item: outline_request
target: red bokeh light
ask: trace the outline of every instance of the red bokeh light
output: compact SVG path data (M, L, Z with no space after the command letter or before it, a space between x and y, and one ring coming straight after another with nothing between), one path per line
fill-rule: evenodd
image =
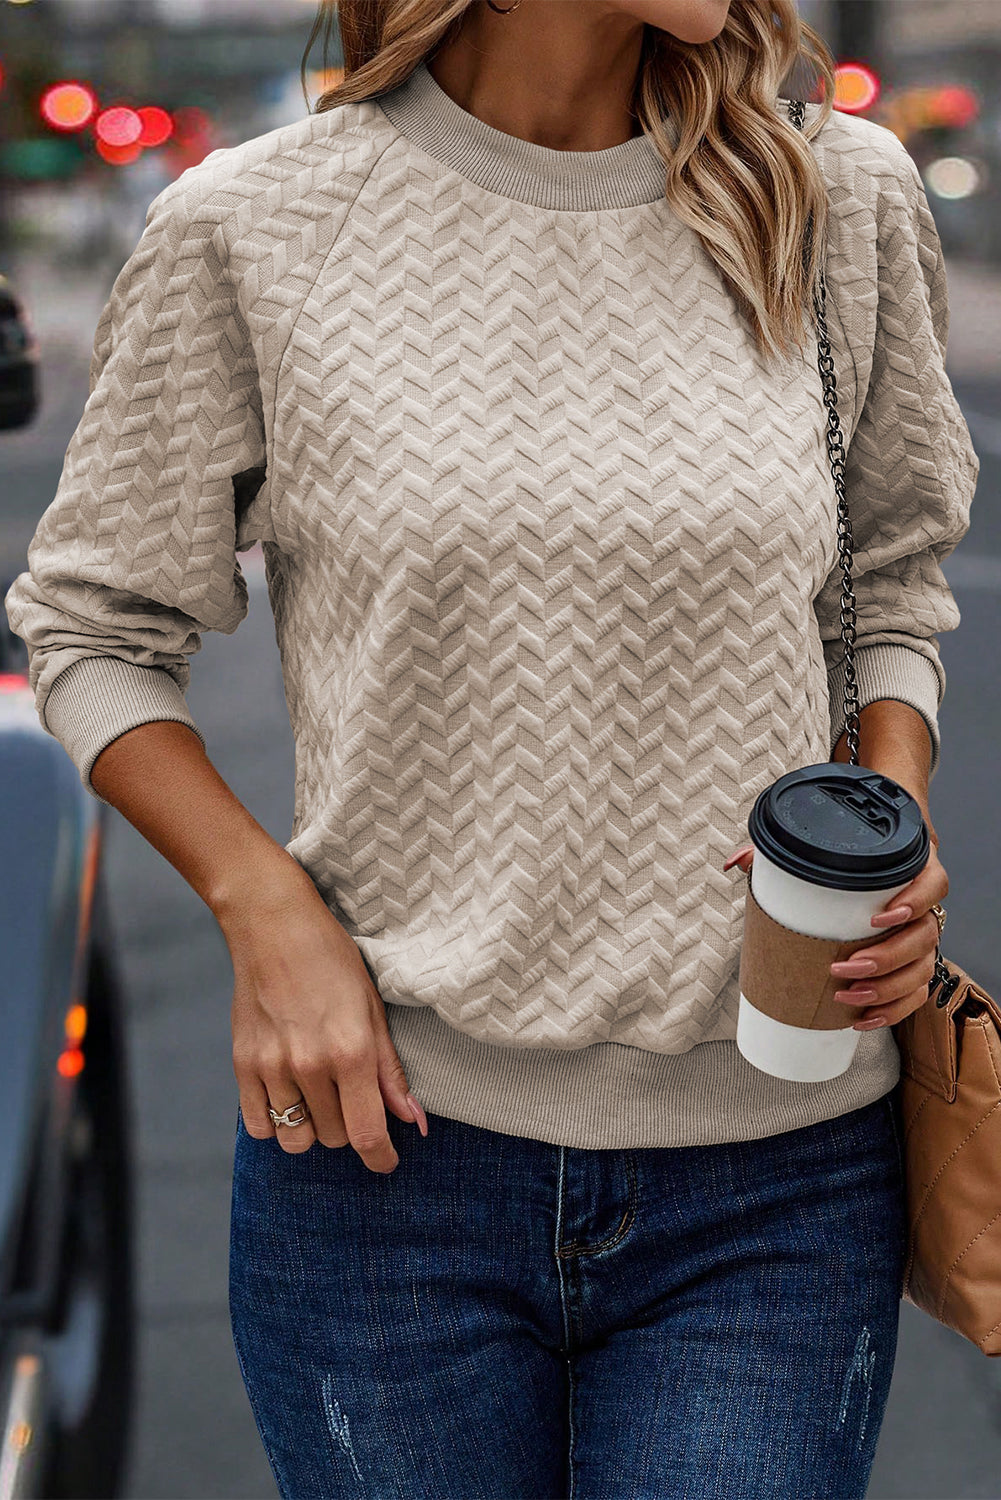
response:
M94 130L99 142L118 148L130 146L139 142L143 127L141 118L134 109L123 106L112 106L102 110L95 121Z
M42 117L51 128L66 131L80 130L86 126L93 117L98 107L96 95L88 86L77 82L61 82L48 87L42 95L39 106Z
M144 147L159 146L169 139L174 130L174 122L168 111L156 106L144 106L136 112L141 122L141 132L138 143Z
M177 143L182 146L192 144L207 133L210 128L211 122L209 115L197 106L185 106L176 110L173 115L175 138Z
M964 128L976 118L979 112L979 101L971 90L961 86L945 86L938 89L934 96L934 108L940 123L957 128Z
M57 1060L57 1070L62 1077L76 1077L83 1070L85 1063L84 1055L81 1049L77 1047L71 1047L63 1050Z
M96 148L99 155L108 163L118 165L124 165L136 160L142 154L143 148L138 141L124 146L118 146L110 144L106 141L98 138L96 142Z

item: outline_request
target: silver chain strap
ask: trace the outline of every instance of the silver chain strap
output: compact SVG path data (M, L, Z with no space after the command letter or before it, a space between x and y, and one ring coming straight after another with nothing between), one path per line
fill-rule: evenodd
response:
M859 702L853 650L857 632L856 603L852 584L853 540L844 487L845 455L836 404L836 380L826 322L826 286L822 268L814 294L814 306L818 331L818 363L824 387L824 401L828 411L827 446L838 504L838 545L843 577L841 604L841 622L845 668L845 721L851 765L859 765ZM935 1002L938 1007L945 1005L959 982L959 976L951 976L942 956L940 943L936 946L935 973L929 987L929 997L940 984L941 992ZM789 100L788 113L796 129L803 130L806 104L800 100Z
M827 447L838 506L838 548L843 575L840 616L845 668L845 721L850 763L857 766L859 762L859 700L853 648L857 634L856 604L852 581L853 539L844 486L845 454L837 408L835 371L826 322L826 284L822 267L813 299L818 333L818 362L824 389L824 402L828 412ZM801 100L789 100L787 113L798 130L804 129L805 103Z

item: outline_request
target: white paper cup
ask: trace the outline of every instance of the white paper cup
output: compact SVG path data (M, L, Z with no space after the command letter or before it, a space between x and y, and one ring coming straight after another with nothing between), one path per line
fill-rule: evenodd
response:
M876 891L849 891L819 886L789 874L756 848L749 875L755 900L770 917L794 931L821 938L845 941L880 936L869 920L897 893L905 888L909 881ZM740 993L736 1042L740 1053L763 1072L791 1081L820 1082L840 1075L852 1064L861 1034L850 1026L833 1030L797 1027L778 1020L758 1009Z

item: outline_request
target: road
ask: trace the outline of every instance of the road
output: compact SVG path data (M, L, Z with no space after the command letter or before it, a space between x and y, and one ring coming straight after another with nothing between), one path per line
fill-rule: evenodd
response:
M141 1327L139 1415L126 1495L132 1500L271 1500L277 1493L258 1438L232 1348L227 1301L228 1235L232 1152L237 1094L230 1064L229 1009L233 977L228 952L213 916L172 868L117 814L110 822L107 856L110 893L130 1003L130 1052L136 1102ZM931 789L931 808L951 882L947 950L996 994L1001 994L995 847L982 836L999 825L999 797L992 746L1001 740L1001 703L997 671L1001 562L1001 274L987 268L949 265L952 313L949 369L983 463L971 530L945 569L962 614L962 628L941 638L949 686L941 712L943 761ZM1001 1369L959 1337L903 1303L896 1368L869 1494L872 1500L961 1500L1001 1496ZM207 634L194 663L188 701L218 771L276 840L284 844L291 828L294 758L272 621L259 556L242 557L252 599L249 614L234 637ZM66 445L84 404L90 338L103 302L103 287L93 282L43 282L40 271L23 279L43 344L45 409L32 429L0 436L5 508L0 536L0 579L19 573L39 515L53 497Z

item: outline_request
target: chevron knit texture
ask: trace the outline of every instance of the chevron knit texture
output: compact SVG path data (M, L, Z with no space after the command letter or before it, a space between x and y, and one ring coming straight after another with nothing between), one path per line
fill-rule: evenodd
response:
M12 628L27 642L39 719L73 757L85 786L99 752L126 729L157 718L193 723L183 696L202 630L235 632L249 605L236 554L261 540L296 752L295 814L288 848L357 942L377 980L410 1081L427 1108L496 1129L584 1146L694 1144L790 1130L868 1103L894 1086L900 1061L890 1033L864 1036L851 1070L827 1084L783 1084L744 1064L735 1047L744 879L721 868L761 790L790 769L828 759L843 726L836 510L815 341L794 358L762 360L715 266L663 199L663 162L643 135L604 153L559 153L493 130L452 102L422 63L401 88L215 152L159 194L97 327L89 395L57 488L5 603ZM943 255L917 169L895 135L871 122L836 112L812 145L832 195L827 299L854 528L861 702L899 698L925 717L938 766L937 710L945 684L935 636L960 620L939 565L966 533L979 464L944 367L948 311Z

